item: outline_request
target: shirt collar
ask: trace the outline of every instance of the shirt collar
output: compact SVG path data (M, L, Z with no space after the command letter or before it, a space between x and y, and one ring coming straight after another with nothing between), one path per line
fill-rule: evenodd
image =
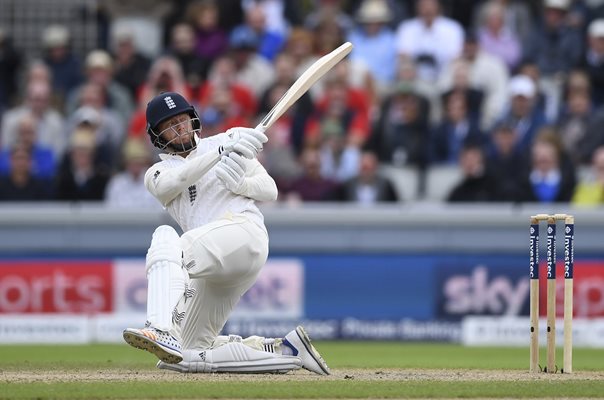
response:
M182 156L175 154L162 153L158 155L161 160L166 160L170 159L179 158L184 159Z

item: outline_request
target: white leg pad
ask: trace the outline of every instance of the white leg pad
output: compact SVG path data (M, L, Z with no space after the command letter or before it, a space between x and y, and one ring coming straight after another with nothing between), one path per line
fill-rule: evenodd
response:
M217 336L211 348L216 348L230 342L240 342L253 349L273 353L281 354L281 347L283 339L281 338L268 338L260 336L251 336L244 338L240 336L231 334L232 335L221 335Z
M172 365L159 362L158 365L159 369L168 369L180 372L202 373L219 372L242 373L284 373L292 370L296 370L302 368L302 361L299 357L293 356L286 356L253 349L240 342L229 342L221 346L206 350L187 350L183 351L183 360L181 363Z
M154 327L163 331L171 331L173 324L173 313L179 300L183 296L188 278L188 274L182 267L182 252L180 238L175 230L171 226L163 225L155 230L150 247L147 253L146 264L148 282L147 305L147 321Z

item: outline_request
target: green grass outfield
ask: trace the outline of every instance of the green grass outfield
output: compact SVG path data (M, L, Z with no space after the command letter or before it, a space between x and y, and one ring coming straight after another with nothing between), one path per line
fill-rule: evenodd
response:
M180 374L155 369L153 356L124 345L56 346L0 346L0 399L45 399L58 398L81 399L110 398L119 399L268 398L535 398L604 397L604 350L574 349L574 374L528 374L528 348L468 348L456 345L385 342L317 342L316 345L335 373L329 377L321 377L305 371L298 371L284 375ZM559 349L558 364L562 361ZM546 357L542 350L542 361Z

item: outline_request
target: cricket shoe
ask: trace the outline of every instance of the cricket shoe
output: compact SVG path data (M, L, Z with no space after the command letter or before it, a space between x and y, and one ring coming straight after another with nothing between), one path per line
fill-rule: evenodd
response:
M148 351L156 356L162 361L169 364L177 364L183 360L181 346L177 339L169 333L152 327L146 327L141 329L126 328L123 333L123 338L127 343L136 348Z
M302 326L298 326L297 328L287 334L284 339L282 345L290 347L293 351L293 355L299 357L302 361L302 367L308 370L316 373L320 375L330 375L330 370L328 366L314 346L312 344L309 337Z

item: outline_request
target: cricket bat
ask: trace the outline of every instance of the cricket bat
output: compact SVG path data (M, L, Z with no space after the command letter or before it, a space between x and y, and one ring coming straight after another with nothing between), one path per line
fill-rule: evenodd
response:
M311 86L315 83L351 52L353 46L350 42L346 42L329 53L323 56L311 65L294 83L280 99L264 118L256 128L264 132L276 121L305 93L309 90Z

